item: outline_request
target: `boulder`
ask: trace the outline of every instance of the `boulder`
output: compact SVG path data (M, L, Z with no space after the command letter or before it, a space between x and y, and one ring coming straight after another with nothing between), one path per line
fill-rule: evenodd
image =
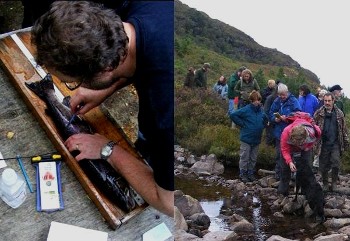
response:
M343 215L342 211L338 209L324 209L325 216L328 217L341 218Z
M317 237L319 238L314 239L314 241L344 241L348 239L348 236L344 234L330 234L332 235L323 236Z
M193 164L193 165L190 169L196 173L198 175L212 175L214 174L219 175L223 173L224 172L224 168L223 164L219 162L214 154L212 154L210 155L204 159L202 155L201 160L197 162Z
M202 227L204 227L200 230L208 229L210 225L211 222L209 216L204 213L196 213L192 215L189 218L193 223Z
M176 230L181 229L185 231L189 230L188 229L188 226L184 217L177 207L175 205L174 210L174 214L175 228Z
M201 241L204 240L192 234L186 232L186 231L179 229L180 230L176 230L174 234L174 240L179 241Z
M293 240L281 237L282 236L275 235L273 235L266 240L267 241L296 241L294 240Z
M185 195L181 192L179 195L179 192L176 192L175 195L175 199L174 203L176 207L177 207L184 217L190 216L196 213L203 213L204 211L198 200L188 195Z
M329 220L328 220L323 223L324 226L331 229L339 229L345 226L350 224L350 218L343 218L335 219L337 218L333 218Z
M210 232L205 235L204 234L203 241L236 241L238 238L238 236L235 232L231 231L213 231L215 232Z
M196 163L196 161L194 155L190 155L187 159L187 161L186 159L187 164L192 165L195 163Z

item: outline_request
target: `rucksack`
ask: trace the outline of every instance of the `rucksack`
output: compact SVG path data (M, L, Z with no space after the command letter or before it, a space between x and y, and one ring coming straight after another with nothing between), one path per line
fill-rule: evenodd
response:
M287 119L289 124L293 122L297 119L303 119L310 123L311 124L315 124L314 120L309 113L300 111L295 111L297 112L292 112L286 117Z
M295 120L300 119L306 120L314 130L315 136L316 138L320 138L320 135L318 135L316 130L315 127L316 124L314 120L309 113L298 111L297 112L293 112L289 114L286 118L288 120L288 124L290 124L294 122ZM303 124L307 126L309 125L305 124Z

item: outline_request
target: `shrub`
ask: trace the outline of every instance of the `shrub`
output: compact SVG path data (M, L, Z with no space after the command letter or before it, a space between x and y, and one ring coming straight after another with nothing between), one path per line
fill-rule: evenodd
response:
M202 155L215 154L219 160L224 161L227 165L234 166L238 166L240 145L239 134L239 129L232 129L230 120L227 114L228 102L220 98L210 90L197 89L193 89L178 87L175 93L175 129L176 143L188 149L194 154L198 156ZM275 161L275 150L271 147L261 144L258 156L258 164L263 166L274 165Z

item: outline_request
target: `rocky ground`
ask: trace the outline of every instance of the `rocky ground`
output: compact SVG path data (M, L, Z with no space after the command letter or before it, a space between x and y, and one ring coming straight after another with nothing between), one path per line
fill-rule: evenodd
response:
M254 196L258 196L267 203L271 210L271 214L282 220L286 215L295 215L304 216L308 221L308 226L304 229L310 229L322 225L324 230L313 237L305 239L309 241L332 240L350 240L350 175L341 175L336 191L325 193L325 212L326 220L323 224L316 223L312 215L312 211L309 206L303 195L299 195L297 200L293 201L295 196L293 189L294 183L291 181L291 191L289 197L284 197L277 194L278 181L274 179L274 172L262 170L259 171L257 181L244 184L238 179L227 180L220 176L224 170L224 166L218 161L214 155L204 156L197 158L183 148L175 145L175 175L179 177L188 177L205 179L209 182L229 188L236 200L240 200L248 206L260 205L254 201ZM243 238L242 234L254 233L254 225L248 221L245 217L238 215L229 203L224 205L221 211L221 218L225 220L229 225L231 231L223 231L209 232L210 219L204 212L198 201L192 197L185 194L180 190L177 190L175 194L176 218L176 240L254 240L251 235ZM278 235L273 235L266 240L290 240ZM317 180L320 181L320 176L316 175ZM298 232L303 232L303 230L298 230Z

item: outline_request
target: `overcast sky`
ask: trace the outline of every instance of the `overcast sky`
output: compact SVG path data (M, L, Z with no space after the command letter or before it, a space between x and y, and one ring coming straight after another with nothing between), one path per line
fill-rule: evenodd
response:
M207 14L213 19L217 19L234 27L242 31L251 37L258 43L263 46L271 48L275 48L279 51L290 56L303 67L310 70L316 74L320 79L321 84L329 87L338 84L342 87L346 96L350 98L350 80L348 79L350 75L350 33L349 22L350 24L349 2L346 0L331 1L327 0L295 0L291 1L275 0L247 0L243 1L233 0L179 0L183 3Z

